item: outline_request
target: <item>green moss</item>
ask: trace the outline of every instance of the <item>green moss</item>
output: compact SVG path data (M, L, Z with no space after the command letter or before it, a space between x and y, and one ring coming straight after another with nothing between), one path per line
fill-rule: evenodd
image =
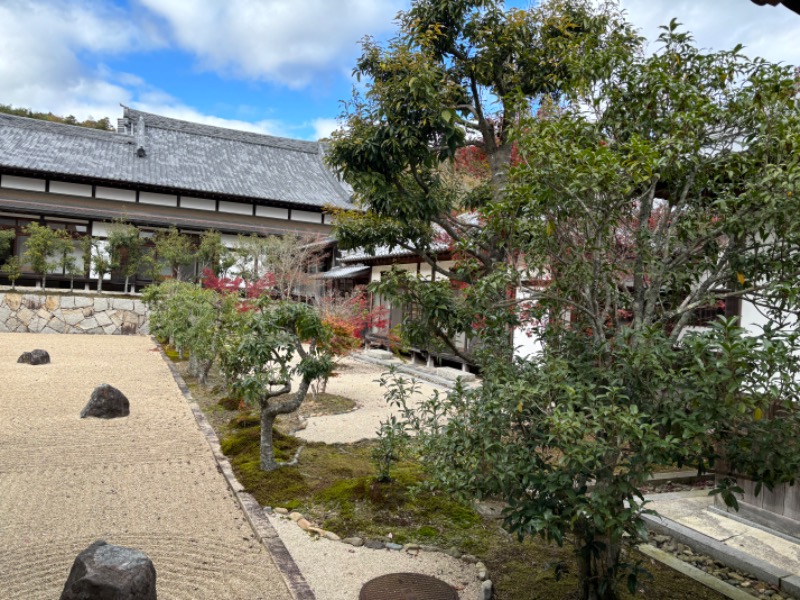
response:
M239 458L243 456L252 454L253 446L255 446L255 455L259 456L260 434L260 428L254 427L235 430L221 441L221 448L223 453L227 456L235 458Z
M226 410L232 411L238 409L240 405L240 401L238 398L227 396L225 396L218 401L218 405Z
M180 356L176 349L170 346L166 346L163 348L167 357L174 362L180 362L186 360Z
M354 400L343 396L325 393L320 393L315 397L309 396L306 401L305 411L317 415L328 415L339 414L351 411L356 408L357 404Z
M423 526L418 528L416 532L416 536L421 540L429 540L436 537L438 535L438 531L434 528L430 526Z

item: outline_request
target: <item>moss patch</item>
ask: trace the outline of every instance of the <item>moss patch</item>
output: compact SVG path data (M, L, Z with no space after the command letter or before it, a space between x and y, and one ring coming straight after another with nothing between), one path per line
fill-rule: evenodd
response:
M356 408L357 404L354 400L338 395L326 393L320 393L315 397L310 394L301 406L300 412L305 416L315 416L339 414L349 412Z

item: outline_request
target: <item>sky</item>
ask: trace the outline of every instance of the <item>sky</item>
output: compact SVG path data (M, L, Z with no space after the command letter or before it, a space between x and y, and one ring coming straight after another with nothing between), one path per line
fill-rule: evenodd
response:
M314 140L328 135L337 125L337 118L355 83L351 73L364 35L387 40L396 30L395 15L410 5L410 0L0 0L0 103L82 119L109 117L114 124L121 115L121 104L175 118L295 138ZM758 7L749 0L620 0L630 19L649 40L658 36L658 26L676 18L693 32L699 46L725 50L742 42L746 54L795 65L800 64L800 16L781 6ZM505 5L526 8L531 0L510 0Z

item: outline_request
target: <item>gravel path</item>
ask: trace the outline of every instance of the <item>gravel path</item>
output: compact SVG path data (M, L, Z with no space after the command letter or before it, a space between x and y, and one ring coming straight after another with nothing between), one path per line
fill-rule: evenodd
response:
M330 379L327 386L328 393L344 396L357 402L358 408L351 412L335 415L311 417L307 420L306 428L295 433L297 437L310 441L328 443L351 443L364 439L373 439L382 421L387 419L391 414L397 414L396 410L388 406L383 397L386 389L380 387L377 381L385 368L346 357L337 369L338 376ZM424 398L432 395L435 389L442 389L428 383L420 382L421 394L417 396L415 404ZM399 374L409 380L409 374Z
M265 548L254 540L253 533L223 480L185 400L150 339L142 337L22 334L0 334L0 591L3 600L54 600L59 596L75 555L96 539L140 549L152 558L157 570L159 599L193 600L289 600L289 593ZM106 382L125 392L131 403L130 418L107 420L77 418L94 386ZM48 350L53 364L41 366L17 365L17 356L36 347Z
M415 555L404 551L376 550L360 547L356 548L342 542L332 541L322 538L313 538L289 519L270 514L269 519L278 532L316 596L317 600L356 600L362 586L370 580L384 574L403 572L421 573L439 578L458 589L460 600L477 600L481 597L481 582L477 579L474 566L441 553L421 552Z

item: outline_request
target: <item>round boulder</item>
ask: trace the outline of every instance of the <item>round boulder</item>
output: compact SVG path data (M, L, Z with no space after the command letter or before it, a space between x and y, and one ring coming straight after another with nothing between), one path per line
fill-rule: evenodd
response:
M152 561L142 552L134 549L107 544L104 540L98 540L79 554L73 564L59 600L157 600L156 589L156 572Z
M130 407L128 399L124 394L114 387L107 384L102 384L93 391L89 401L80 414L80 418L93 417L108 419L123 417L128 416L130 412Z
M50 357L47 351L39 349L36 349L30 352L25 352L19 357L17 362L25 364L35 365L50 364Z

